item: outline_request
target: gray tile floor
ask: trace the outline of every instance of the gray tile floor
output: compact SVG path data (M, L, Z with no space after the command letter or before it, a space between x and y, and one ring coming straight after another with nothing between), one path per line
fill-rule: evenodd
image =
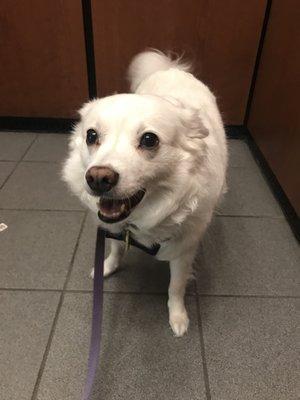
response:
M296 330L299 319L299 247L245 143L241 141L230 141L229 191L201 245L195 266L195 281L190 285L186 300L191 320L190 332L183 338L177 339L172 336L167 320L166 295L169 274L167 266L134 249L126 258L123 269L105 281L103 342L100 365L94 389L93 400L210 400L296 400L300 397L299 359ZM80 400L86 369L91 317L92 283L88 276L92 265L96 229L87 213L60 181L61 162L66 152L67 135L53 134L0 133L0 220L9 226L0 235L0 398L7 400Z

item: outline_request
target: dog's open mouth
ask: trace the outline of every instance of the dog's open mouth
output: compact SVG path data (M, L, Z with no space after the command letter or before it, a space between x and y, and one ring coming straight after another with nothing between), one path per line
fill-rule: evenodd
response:
M118 222L128 217L133 209L140 203L145 194L145 190L140 190L130 197L122 199L111 198L105 197L101 197L98 204L99 209L98 214L99 219L107 223L113 223Z

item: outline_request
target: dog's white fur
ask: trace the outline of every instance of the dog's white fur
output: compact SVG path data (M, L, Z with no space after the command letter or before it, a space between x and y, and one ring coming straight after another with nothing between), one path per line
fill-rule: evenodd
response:
M184 303L184 296L187 281L191 274L192 265L199 242L212 217L214 209L225 189L225 178L227 163L227 149L223 125L214 96L208 88L188 72L189 66L156 51L149 51L136 55L129 68L129 77L133 94L118 94L101 99L94 100L84 105L80 111L81 119L75 128L70 141L70 154L64 165L63 178L69 185L72 191L94 212L98 211L97 203L99 199L89 194L85 180L85 173L92 166L109 166L118 172L120 176L119 182L113 190L113 194L118 197L130 196L142 188L146 188L146 194L141 202L124 221L111 224L97 221L106 229L116 233L129 226L134 238L148 247L157 242L162 244L156 258L169 261L171 276L169 290L169 321L175 335L182 336L187 330L189 321ZM124 251L124 243L112 240L110 254L105 262L105 275L108 275L118 268ZM156 132L160 140L159 148L153 155L138 148L140 135L146 131ZM86 144L86 131L91 128L101 133L101 145L91 150Z

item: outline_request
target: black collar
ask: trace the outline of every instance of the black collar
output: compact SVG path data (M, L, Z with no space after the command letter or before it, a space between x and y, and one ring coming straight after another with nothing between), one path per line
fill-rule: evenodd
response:
M131 237L129 229L116 234L108 231L104 230L106 238L111 238L117 240L124 241L128 248L131 244L132 245L138 248L151 255L155 256L158 252L161 246L157 243L153 244L152 247L149 248L140 243Z

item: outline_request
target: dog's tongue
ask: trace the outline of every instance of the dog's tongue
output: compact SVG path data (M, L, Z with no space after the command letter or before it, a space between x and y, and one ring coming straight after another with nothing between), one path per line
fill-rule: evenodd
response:
M126 206L125 202L124 200L120 200L105 198L101 198L99 204L99 208L102 214L108 217L112 217L112 218L120 216L125 210Z

